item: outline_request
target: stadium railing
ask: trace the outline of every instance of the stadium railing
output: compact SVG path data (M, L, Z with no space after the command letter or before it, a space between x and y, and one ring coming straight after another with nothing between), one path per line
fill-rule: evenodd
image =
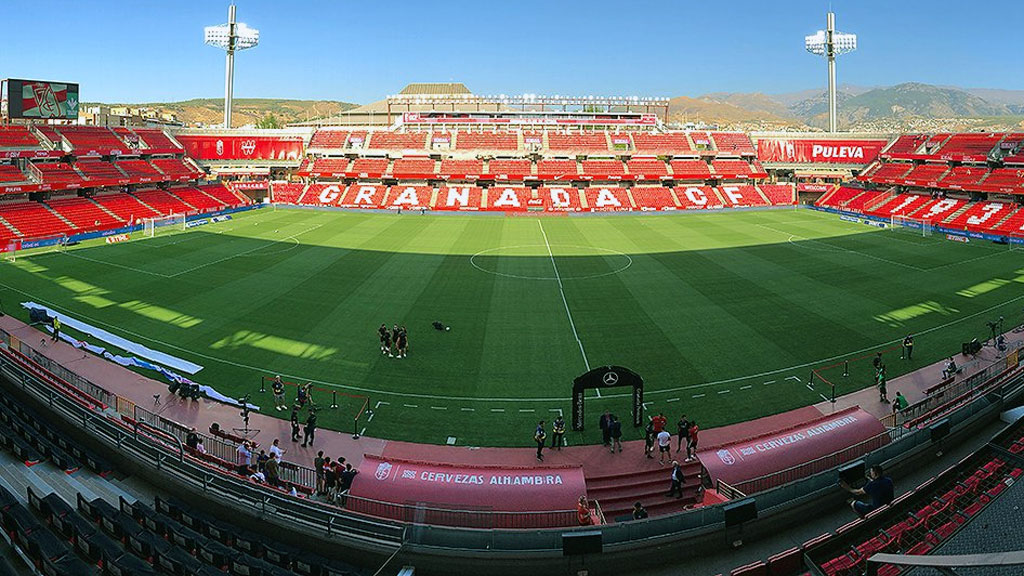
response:
M117 459L134 470L147 471L169 490L173 487L215 505L252 515L262 515L265 520L355 549L388 553L401 545L406 552L445 549L471 550L507 559L527 549L537 552L539 557L561 555L562 535L566 528L502 529L481 530L474 528L421 524L417 515L404 522L373 517L302 498L296 498L224 472L179 451L179 439L130 424L109 408L101 410L72 396L32 370L9 346L31 354L31 346L0 329L0 378L54 412L71 427L105 447ZM724 524L723 506L714 505L678 514L600 527L606 549L633 549L673 542L696 546L719 540ZM835 488L836 468L829 469L754 494L760 517L751 528L778 530L776 518L796 516L802 508L822 506L822 502L844 498ZM996 417L1003 407L1013 402L1024 393L1024 377L1006 381L944 418L950 422L950 440L967 433ZM935 444L928 430L907 430L898 439L860 457L867 465L884 464L888 470L931 455ZM108 406L128 407L113 397ZM480 561L480 556L468 555L465 562ZM490 512L472 511L485 517Z

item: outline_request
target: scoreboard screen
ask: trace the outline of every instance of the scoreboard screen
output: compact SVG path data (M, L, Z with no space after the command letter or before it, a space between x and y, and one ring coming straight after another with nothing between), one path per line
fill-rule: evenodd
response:
M42 119L66 119L73 120L78 118L79 106L79 85L75 83L56 82L32 80L8 79L7 83L8 117L13 118Z

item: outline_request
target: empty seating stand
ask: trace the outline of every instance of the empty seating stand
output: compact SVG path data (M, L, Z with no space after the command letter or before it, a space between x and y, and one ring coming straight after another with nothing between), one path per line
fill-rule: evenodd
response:
M547 133L548 148L552 150L573 151L609 151L608 140L605 132L564 133L551 131Z
M144 129L136 128L132 130L142 139L148 149L183 149L179 145L168 137L162 130L156 129Z
M13 125L9 126L0 126L0 148L15 149L20 148L27 149L40 148L40 142L26 127L20 126Z
M121 160L115 163L129 178L139 182L157 182L166 180L163 174L146 161L139 159L134 159L130 160Z
M461 150L517 150L519 146L518 134L507 132L497 132L485 131L481 132L467 131L463 130L458 132L456 136L456 149Z
M344 149L349 133L347 130L318 129L313 135L307 148L340 149Z
M75 151L95 151L99 152L115 150L124 150L129 147L115 135L109 128L90 126L61 126L56 129L72 146Z
M27 182L28 180L27 176L16 166L8 164L0 164L0 183L7 184L11 184L23 182Z
M631 134L636 152L641 153L649 153L667 155L673 155L693 151L685 133L680 132L668 133L651 133L635 132Z
M159 212L150 208L139 201L136 197L129 194L117 193L105 193L93 196L92 200L101 205L109 211L113 213L126 222L132 222L145 218L160 216Z
M78 197L47 199L47 205L66 219L72 222L81 231L90 231L118 227L123 222L110 214L89 198Z
M402 133L394 132L373 132L367 147L377 149L411 150L416 149L425 149L427 141L427 132Z
M526 177L530 176L532 172L532 164L530 160L520 159L496 159L488 161L487 172L485 173L499 180L522 180Z
M134 193L136 198L155 210L161 215L182 214L193 212L193 208L184 203L178 198L162 190L141 190Z
M73 232L74 228L58 217L49 209L41 203L30 201L25 201L7 204L0 204L0 216L13 226L25 237L40 237Z
M153 166L158 169L171 179L192 179L200 177L202 174L197 171L182 159L176 158L154 158L151 162Z

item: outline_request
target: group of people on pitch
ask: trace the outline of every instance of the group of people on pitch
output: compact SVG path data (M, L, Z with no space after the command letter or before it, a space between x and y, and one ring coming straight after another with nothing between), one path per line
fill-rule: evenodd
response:
M396 323L391 331L387 330L386 323L382 323L378 330L380 341L381 353L390 357L395 357L400 358L407 357L408 347L408 337L406 328L403 324L400 328Z

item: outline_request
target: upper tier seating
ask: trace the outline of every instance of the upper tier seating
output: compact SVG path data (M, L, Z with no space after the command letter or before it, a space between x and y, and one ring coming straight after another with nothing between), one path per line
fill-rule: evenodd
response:
M134 192L134 194L137 198L163 215L180 214L193 212L193 209L174 196L162 190L143 190Z
M198 172L182 159L174 158L155 158L151 161L154 166L160 170L170 178L185 177L192 177L199 178L202 174Z
M885 151L886 154L910 154L915 153L928 138L927 135L919 134L913 135L900 135Z
M108 128L91 126L59 126L58 130L72 145L75 150L96 150L127 149L126 145L112 132Z
M130 129L125 127L111 127L110 130L130 149L138 149L142 147L141 144L142 140L137 134Z
M487 210L495 211L518 212L526 211L528 207L528 203L532 196L532 192L528 188L512 186L495 186L487 189Z
M487 174L494 176L497 179L502 179L519 180L526 176L531 175L532 165L529 160L521 159L495 159L488 161Z
M395 160L391 171L396 177L400 177L404 175L409 176L433 175L435 172L435 161L428 157L403 157Z
M582 209L579 199L579 190L571 187L542 187L538 189L538 194L542 202L545 211L553 212L578 211Z
M886 163L882 164L870 175L869 180L873 181L894 180L902 180L908 172L912 169L912 164L904 163L892 162L894 163Z
M54 146L59 147L63 140L61 136L57 131L54 126L48 125L35 125L35 129Z
M680 132L659 134L652 133L634 132L632 137L636 151L642 153L657 153L672 154L691 151L691 147L685 133Z
M41 172L43 182L50 184L67 184L84 183L80 175L74 170L71 164L63 162L38 162L33 165Z
M722 185L718 189L727 206L762 206L769 205L753 185Z
M115 163L130 178L136 178L147 179L154 182L164 180L164 176L155 168L145 160L136 159L134 160L121 160Z
M999 168L992 171L983 183L987 186L995 186L1004 189L1024 190L1024 169L1020 168Z
M998 143L1004 138L1004 134L998 133L979 134L966 133L962 134L955 134L935 153L941 156L950 155L958 155L987 156Z
M428 133L424 132L408 133L378 132L373 132L369 142L368 148L381 149L392 149L396 150L407 149L426 149L427 137Z
M1019 209L1003 222L995 226L990 227L990 230L1002 234L1010 235L1018 237L1024 237L1024 209Z
M949 173L939 181L939 186L945 188L972 188L976 187L988 172L987 167L967 166L958 166L951 169Z
M951 134L949 133L937 133L928 138L925 143L924 152L927 153L934 154L943 143L950 138Z
M114 181L123 180L126 178L112 163L95 160L81 160L74 165L85 177L91 180L95 180Z
M72 232L74 229L64 221L59 218L44 205L38 202L28 201L9 204L0 204L0 216L21 232L24 237L39 237Z
M795 203L794 187L789 184L763 184L758 187L769 200L772 205L791 205Z
M540 159L537 164L537 174L540 179L574 179L578 178L577 162L575 160L555 159Z
M223 185L219 183L198 186L198 189L204 192L224 204L231 207L239 206L247 204L248 202L234 193Z
M708 132L701 131L697 132L690 132L689 136L697 150L714 150L714 144Z
M119 219L112 216L89 198L77 197L70 197L66 198L51 199L46 202L51 208L65 218L73 223L81 230L95 230L116 227L122 223Z
M27 182L29 180L20 169L16 166L8 164L0 164L0 183L8 184L11 183Z
M553 131L549 131L547 135L549 149L554 150L597 151L608 151L608 141L604 132L562 133Z
M951 228L958 229L965 229L971 231L984 231L990 229L1015 210L1016 206L1010 203L993 201L985 201L973 204L964 212L945 225Z
M39 140L25 127L16 125L4 126L0 125L0 148L40 148Z
M363 149L368 147L369 139L369 132L363 130L358 131L353 131L349 133L348 139L346 142L346 148L351 149Z
M439 172L441 176L449 177L466 175L471 177L475 177L483 174L483 162L479 160L456 159L446 158L441 163Z
M629 173L638 179L643 179L656 180L668 175L667 167L664 161L651 158L634 158L627 161L627 166Z
M684 209L694 209L717 208L724 206L712 187L691 185L692 186L676 186L675 189L676 196Z
M633 208L626 190L621 188L613 187L592 187L583 190L586 201L587 208L592 211L628 211Z
M151 149L167 149L171 148L178 149L183 149L178 144L173 141L160 129L150 129L136 128L132 130L138 134L144 143Z
M597 178L605 178L609 176L620 176L624 174L625 168L622 162L618 160L585 160L582 162L583 174Z
M740 155L757 155L749 138L745 133L731 132L713 132L711 135L714 140L717 150L721 153L734 153Z
M277 202L292 204L298 204L299 200L302 196L305 189L305 185L301 183L272 182L273 200Z
M490 150L514 150L518 149L518 135L514 133L502 132L481 132L459 131L456 137L456 149L463 150L479 149Z
M399 208L417 210L429 207L434 189L430 186L397 185L389 188L386 201L381 207L395 210Z
M946 173L949 168L947 164L931 164L929 163L916 166L903 178L911 185L924 186L934 186L942 175Z
M144 218L154 217L160 215L158 212L141 203L138 199L131 195L120 193L111 193L107 194L96 194L92 199L99 204L123 220L127 222Z
M747 161L741 160L729 160L717 159L712 161L712 166L715 173L726 178L748 178L756 172Z
M388 171L389 161L387 158L365 158L361 157L354 160L350 168L350 172L360 175L366 175L366 177L378 177Z
M450 185L440 187L433 208L435 210L479 210L482 203L482 188L475 186Z
M344 149L349 133L347 130L339 130L319 129L313 135L308 146L310 148Z
M665 187L649 187L639 186L631 189L631 193L638 208L642 210L657 210L676 209L676 205L670 189Z
M710 169L706 161L700 160L675 159L670 162L675 180L704 180L711 176Z

